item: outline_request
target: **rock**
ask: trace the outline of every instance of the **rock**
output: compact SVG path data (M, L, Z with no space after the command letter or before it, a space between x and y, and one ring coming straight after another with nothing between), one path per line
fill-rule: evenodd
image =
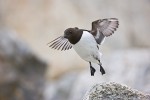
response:
M118 82L118 83L122 83L126 84L131 87L147 93L150 93L150 61L149 62L150 56L150 49L130 49L132 50L127 50L115 52L110 56L108 58L110 59L105 60L104 63L106 67L107 73L107 77L109 81Z
M45 86L44 98L45 96L44 100L69 100L70 96L71 96L71 92L74 86L78 76L78 73L76 72L72 72L68 73L62 76L59 80L51 82L52 83L47 83L46 88Z
M150 100L150 95L148 95L133 89L128 87L129 86L127 86L120 84L112 82L110 83L103 83L94 85L86 94L84 98L82 99L85 100Z
M38 58L29 48L16 34L15 32L2 28L4 29L0 29L0 100L43 100L43 89L45 80L44 78L46 67L47 66L45 62Z
M102 76L100 72L99 71L99 66L95 65L96 71L95 76L93 77L90 76L90 72L88 68L85 72L82 72L78 77L76 81L76 84L72 90L71 95L72 98L68 100L80 100L84 93L93 85L97 83L110 82L116 82L122 84L126 84L131 87L137 89L146 93L150 93L150 71L150 61L149 63L150 55L150 50L148 49L134 49L130 50L127 50L114 52L112 55L106 56L104 57L102 62L104 67L106 71L106 74ZM77 96L73 94L77 94L79 96Z
M85 71L80 73L76 71L71 72L67 73L58 79L56 80L51 81L50 83L48 82L45 89L44 95L45 99L43 100L81 100L81 99L86 92L89 88L91 86L96 83L100 80L103 80L104 78L100 76L100 77L95 79L95 78L90 76L90 74L89 70L87 70ZM100 78L102 79L99 79Z
M102 76L100 72L99 71L99 66L93 64L96 69L96 72L94 77L91 77L90 74L90 70L88 65L86 69L86 70L81 72L75 75L72 73L67 74L63 76L53 83L48 84L46 90L51 90L51 92L47 92L47 97L48 98L50 93L54 93L56 95L50 95L52 100L61 100L59 99L54 99L58 97L57 96L63 100L81 100L86 92L89 88L95 84L100 84L104 82L116 82L120 84L127 84L127 86L129 86L138 90L146 93L150 93L150 84L149 86L150 80L149 74L150 72L150 61L149 63L150 55L150 50L148 49L135 49L133 50L127 50L114 52L112 55L106 56L103 58L102 62L104 67L106 71L106 74ZM60 92L61 91L67 91L65 95ZM49 87L53 87L53 92L52 91ZM63 83L67 83L63 85L59 85ZM48 99L45 100L50 100Z

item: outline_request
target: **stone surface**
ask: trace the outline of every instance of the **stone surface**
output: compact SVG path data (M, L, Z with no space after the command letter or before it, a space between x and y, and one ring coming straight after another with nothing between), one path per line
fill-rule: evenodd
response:
M127 86L116 83L112 83L114 82L110 83L106 83L98 84L94 85L89 91L88 90L83 100L150 100L150 95L146 94L143 93L136 90L132 89Z
M122 83L128 84L127 85L132 87L141 91L146 91L144 92L150 93L150 61L149 62L150 56L150 49L131 49L133 50L128 50L120 51L113 53L104 63L106 67L107 73L107 79L108 77L110 81Z
M20 40L16 33L7 29L3 28L4 29L0 29L0 100L43 100L43 90L45 79L44 77L46 68L46 63L38 58L21 39Z
M53 83L49 83L47 86L47 89L52 91L47 91L47 99L48 98L53 98L53 100L58 97L62 99L55 99L58 100L81 100L81 99L86 92L88 90L95 84L99 84L105 82L116 82L120 84L125 84L128 86L138 90L146 93L150 93L150 84L149 86L150 80L149 74L150 72L150 61L149 63L150 55L150 50L148 49L134 49L132 50L118 51L109 56L104 56L106 57L102 59L103 65L106 71L106 74L102 76L100 72L99 71L99 66L93 64L96 69L96 72L94 77L91 77L90 74L90 70L88 65L86 69L86 70L79 73L75 75L71 73L67 74L59 79ZM68 91L70 92L65 92L66 94L61 93L60 91ZM59 85L62 83L66 83L66 85ZM48 95L48 94L52 94L54 93L56 95ZM50 89L53 88L53 90Z
M47 83L46 88L45 86L44 98L45 96L44 100L69 100L71 92L75 84L76 80L78 76L78 73L76 72L71 72L69 73L68 73L60 78L60 80L54 81L50 83Z

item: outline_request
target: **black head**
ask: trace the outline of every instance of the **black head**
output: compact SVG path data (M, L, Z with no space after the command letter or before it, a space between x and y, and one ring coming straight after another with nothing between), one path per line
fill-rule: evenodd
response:
M78 42L80 39L82 35L82 30L78 29L77 27L73 28L69 28L64 31L64 38L67 38L68 39L70 43L74 44Z
M73 28L69 28L64 31L64 37L68 39L77 33L78 29L77 27Z

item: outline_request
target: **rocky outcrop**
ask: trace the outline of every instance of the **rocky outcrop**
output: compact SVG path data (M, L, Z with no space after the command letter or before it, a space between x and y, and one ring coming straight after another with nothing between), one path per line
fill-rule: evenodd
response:
M99 84L105 82L114 82L126 84L128 86L138 90L146 93L150 93L150 68L150 60L149 62L150 56L150 50L148 49L138 49L140 50L133 49L135 50L130 50L114 52L111 56L106 56L108 57L103 58L103 65L106 71L106 74L102 76L100 72L99 71L99 66L93 64L96 69L96 72L94 77L91 77L90 75L90 71L89 66L87 66L86 70L80 73L78 73L74 74L70 72L70 73L64 75L54 82L47 85L45 96L47 99L45 100L80 100L89 88L95 84ZM57 99L60 98L62 99Z
M0 29L0 100L43 100L42 91L43 91L44 83L45 80L44 77L46 67L46 63L39 59L29 48L22 40L18 38L18 37L14 32L10 31L7 29Z
M79 73L75 72L71 72L61 77L60 80L54 81L50 83L47 83L44 94L44 98L45 96L44 100L72 100L74 99L70 99L72 90L75 85L77 78Z
M116 83L104 83L100 84L97 84L92 87L86 94L83 100L150 100L150 95L145 94L138 91L130 88L127 86Z

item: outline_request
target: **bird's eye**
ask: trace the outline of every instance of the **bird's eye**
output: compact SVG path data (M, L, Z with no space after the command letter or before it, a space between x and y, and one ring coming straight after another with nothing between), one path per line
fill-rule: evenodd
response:
M72 34L72 31L69 31L70 34Z

